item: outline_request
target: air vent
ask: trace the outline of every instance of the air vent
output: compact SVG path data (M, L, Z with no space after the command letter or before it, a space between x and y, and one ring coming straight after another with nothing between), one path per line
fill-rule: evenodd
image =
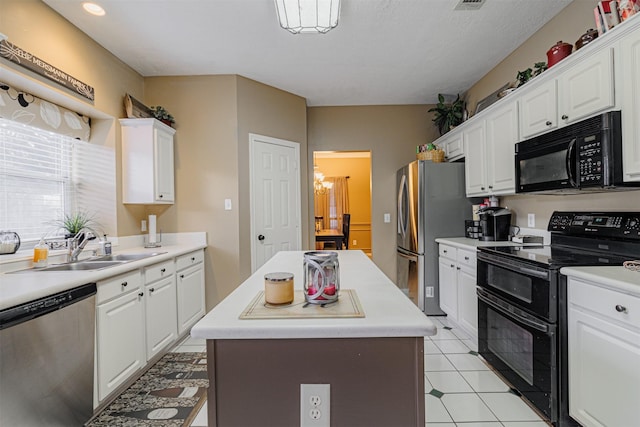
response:
M456 6L455 6L454 10L476 10L480 9L485 2L487 0L460 0Z

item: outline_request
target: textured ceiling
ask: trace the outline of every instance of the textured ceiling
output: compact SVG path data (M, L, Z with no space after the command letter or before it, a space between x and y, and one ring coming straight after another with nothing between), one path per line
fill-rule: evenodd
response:
M304 97L310 106L409 104L435 103L438 93L452 94L464 92L572 1L570 0L487 0L479 11L454 11L459 0L343 0L338 27L323 35L309 34L294 35L280 28L273 0L96 0L106 11L106 16L100 18L88 15L81 8L81 0L43 0L51 7L143 76L238 74Z

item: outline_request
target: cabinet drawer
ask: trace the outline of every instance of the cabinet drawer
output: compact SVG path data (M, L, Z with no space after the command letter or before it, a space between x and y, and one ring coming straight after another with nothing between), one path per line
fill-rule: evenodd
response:
M476 253L472 251L457 249L457 261L460 267L467 267L471 268L475 270L476 266Z
M97 287L97 292L96 303L98 304L116 297L130 292L139 289L142 283L141 275L138 269L103 281L98 282Z
M568 286L569 300L570 305L581 307L585 309L619 321L637 330L640 323L640 298L634 296L608 289L580 280L570 278Z
M171 260L160 263L144 268L145 278L145 283L150 283L163 278L169 277L175 273L175 265L172 259Z
M442 257L448 258L454 260L456 260L456 256L457 250L455 247L444 244L439 244L439 256Z
M190 266L204 261L204 254L202 250L199 251L197 251L187 254L183 255L177 258L176 259L176 270L181 270Z

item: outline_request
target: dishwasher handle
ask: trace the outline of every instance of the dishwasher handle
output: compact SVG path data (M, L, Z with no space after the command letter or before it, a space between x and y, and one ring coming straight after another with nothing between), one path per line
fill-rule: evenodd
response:
M8 328L28 321L71 305L95 295L97 291L97 287L95 283L90 283L61 292L28 302L0 311L0 330Z

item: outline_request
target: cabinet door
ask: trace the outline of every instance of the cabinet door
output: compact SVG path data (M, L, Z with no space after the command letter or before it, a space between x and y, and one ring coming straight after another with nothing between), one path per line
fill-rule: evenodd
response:
M488 188L491 193L499 195L510 194L515 194L515 145L518 140L518 126L517 103L512 102L493 112L486 119L487 134L486 138L487 142L487 176Z
M98 400L101 401L129 378L137 370L146 364L144 338L145 334L144 327L145 323L143 302L140 290L136 290L106 303L97 306L96 332L97 350Z
M624 38L621 45L622 51L618 58L622 64L622 81L618 86L621 95L623 138L623 172L625 181L640 181L640 120L637 119L640 115L640 32L636 31Z
M637 425L640 418L640 368L640 333L626 329L597 315L569 306L569 414L585 427L626 426Z
M457 272L458 298L458 323L473 339L477 343L477 333L478 313L476 287L477 281L475 271L467 268L461 267Z
M463 132L464 148L466 154L465 163L465 170L466 192L468 197L488 194L487 176L486 169L486 160L485 156L486 150L485 125L484 119L476 123L472 124Z
M457 294L456 271L456 266L454 262L445 258L439 258L439 285L440 307L446 314L456 322L458 318L457 307Z
M174 152L173 135L170 134L160 129L154 129L154 167L155 197L157 202L173 202L175 198L174 195Z
M204 272L202 264L200 264L178 272L177 283L178 322L178 333L180 334L189 329L189 327L204 315L205 310L204 295Z
M520 97L519 104L520 140L526 139L538 134L554 129L558 127L557 116L557 88L555 78L532 90L526 92ZM527 90L526 86L518 90Z
M464 150L463 137L461 132L451 131L456 133L448 137L443 143L446 157L448 161L454 161L461 158L465 156Z
M150 284L145 287L146 307L146 348L147 360L149 360L168 345L177 339L177 320L176 287L175 276L172 276Z
M609 48L585 58L562 73L559 77L559 90L560 120L565 124L571 123L608 109L614 106L613 48Z

